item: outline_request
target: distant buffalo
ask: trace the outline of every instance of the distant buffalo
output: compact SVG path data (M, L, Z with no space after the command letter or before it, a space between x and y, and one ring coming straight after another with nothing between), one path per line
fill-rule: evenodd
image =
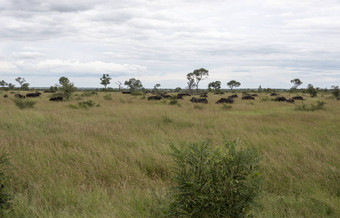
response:
M20 98L25 98L25 96L20 94L15 94L15 97Z
M337 97L337 100L340 100L340 97Z
M238 95L234 94L229 96L227 97L229 98L238 98Z
M207 94L204 93L199 96L202 97L203 99L203 97L207 98L208 97Z
M223 98L219 99L216 103L217 104L223 103L227 103L231 104L234 103L234 99L232 98Z
M252 97L258 97L258 94L251 94Z
M277 94L275 93L271 93L270 96L277 96Z
M291 98L294 100L303 100L305 99L301 96L295 96Z
M290 99L287 100L288 103L294 103L295 101L294 100L290 98Z
M189 100L193 103L203 103L207 104L208 102L209 101L205 98L197 98L193 97Z
M160 96L163 98L170 98L172 96L170 95L164 94Z
M255 98L249 95L246 95L242 97L242 100L255 100Z
M42 94L39 92L35 92L37 93L28 93L27 92L26 97L38 97Z
M224 92L220 91L214 93L215 95L220 94L224 94Z
M181 93L177 94L177 99L183 99L183 96L192 96L190 94L186 93Z
M160 100L163 98L160 96L150 96L149 95L148 100Z
M286 101L288 100L284 97L277 97L273 100L278 101Z
M5 95L2 97L7 98L8 98L8 95Z
M123 91L122 94L131 94L131 92L129 91Z
M53 97L48 100L50 101L63 101L63 97L61 96L55 96L57 97Z

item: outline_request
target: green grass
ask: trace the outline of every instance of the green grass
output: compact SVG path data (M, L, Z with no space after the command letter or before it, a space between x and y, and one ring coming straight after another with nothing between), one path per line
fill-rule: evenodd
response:
M215 145L221 144L224 136L231 140L240 138L239 146L247 148L255 148L262 157L260 174L265 180L263 193L257 201L258 205L253 212L258 217L340 217L340 111L339 102L327 95L313 98L303 95L308 105L315 104L318 100L325 102L324 109L312 112L295 110L295 105L282 102L264 101L270 94L261 94L252 104L237 98L231 109L225 110L215 103L221 96L209 95L209 104L197 108L189 101L190 96L178 101L179 107L167 103L146 101L139 96L123 95L119 93L111 93L112 100L104 100L105 92L94 95L82 95L83 101L92 101L101 106L85 110L74 110L67 105L78 105L76 98L68 102L48 102L48 94L42 94L34 108L22 111L13 104L13 94L2 92L9 95L8 99L0 98L0 147L8 153L12 167L6 173L9 179L6 184L13 197L13 217L159 217L162 212L161 205L165 205L167 201L166 193L171 181L173 163L170 154L170 142L177 146L185 142L197 142L208 139ZM279 93L286 97L295 94Z

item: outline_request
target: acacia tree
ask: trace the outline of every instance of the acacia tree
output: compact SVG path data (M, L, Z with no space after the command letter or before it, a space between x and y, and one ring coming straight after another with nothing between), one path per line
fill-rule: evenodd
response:
M68 78L64 77L61 77L59 78L60 90L63 96L66 100L70 100L69 99L74 91L76 91L76 88L75 88L73 83L70 82Z
M241 83L234 80L232 80L228 82L227 85L227 86L231 88L232 91L233 89L238 87L242 84Z
M298 89L296 88L302 84L302 81L300 79L296 78L292 80L289 82L293 83L293 85L292 89Z
M158 88L162 85L158 84L155 84L153 90L154 92L158 92Z
M193 73L189 73L188 75L187 73L187 80L188 78L187 87L187 88L190 93L195 86L195 82L194 78Z
M339 97L340 93L339 86L332 86L332 93L335 97Z
M1 82L0 80L0 86L4 88L4 87L8 85L3 79Z
M118 86L120 92L122 85L122 84L119 80L118 82L115 82Z
M111 79L109 75L110 74L103 74L102 78L100 78L101 82L100 84L104 85L104 86L106 90L106 86L111 83L110 82Z
M189 82L191 86L191 89L189 88L190 90L194 87L196 87L196 91L198 92L199 84L201 81L209 77L209 71L204 68L194 70L192 73L187 74L187 79L189 80L188 84L188 88L189 86Z
M216 82L212 82L208 84L208 88L209 90L214 89L216 93L217 92L221 89L221 82L219 81L214 81Z
M307 88L307 92L309 93L311 97L316 97L317 95L317 91L313 86L312 84L308 84Z
M135 78L132 78L127 81L125 81L124 85L128 86L131 92L137 91L138 90L142 88L143 88L143 86L140 80L136 80Z
M29 85L29 83L24 83L26 82L25 78L18 77L14 80L17 81L19 84L21 89L26 90L28 89Z

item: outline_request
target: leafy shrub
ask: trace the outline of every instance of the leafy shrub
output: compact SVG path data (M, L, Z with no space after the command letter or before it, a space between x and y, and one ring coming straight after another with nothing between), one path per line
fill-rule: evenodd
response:
M226 110L230 110L232 107L232 105L223 104L222 107L222 109Z
M312 104L309 106L305 104L300 105L296 105L295 108L295 110L302 111L314 111L324 109L325 102L321 101L317 101L317 104L316 105Z
M81 94L83 95L80 96L86 97L90 97L96 95L98 95L98 93L93 91L89 92L90 91L87 91Z
M20 109L33 108L36 103L37 102L27 99L16 99L12 100L14 101L16 106Z
M9 164L9 160L6 153L3 152L0 156L0 217L6 217L6 215L10 210L11 205L10 204L11 196L8 192L6 188L3 183L6 179L7 180L5 173L6 168L8 168Z
M130 93L132 94L131 95L135 96L139 96L145 94L143 92L135 91Z
M236 149L237 141L225 141L224 146L211 147L209 142L205 141L201 143L187 144L179 148L172 145L171 146L175 163L173 180L174 185L170 191L171 202L169 209L169 216L182 217L243 217L248 215L253 203L261 188L261 179L258 170L258 162L259 158L253 150L247 149Z
M336 98L339 97L340 93L340 91L339 86L332 86L332 88L333 88L331 92L332 92L332 93Z
M260 100L262 102L269 101L272 99L267 96L264 97L261 97Z
M112 98L111 94L107 94L103 96L104 100L112 100Z
M86 100L88 101L83 101L78 103L78 107L81 108L87 109L96 105L96 103L91 100Z
M194 109L203 110L203 106L198 105L194 105Z
M170 102L169 103L170 105L174 105L178 104L178 100L176 96L174 96L170 98Z

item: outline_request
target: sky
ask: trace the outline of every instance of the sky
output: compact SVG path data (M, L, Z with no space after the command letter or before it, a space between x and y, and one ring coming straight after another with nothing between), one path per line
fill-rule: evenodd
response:
M0 79L18 85L15 81L15 77L24 77L31 87L48 87L57 83L60 76L66 76L78 87L100 87L100 77L104 74L109 74L112 79L108 87L117 88L116 82L123 82L131 78L140 79L145 88L151 88L158 82L162 88L186 87L186 75L196 69L203 68L209 70L209 77L200 83L200 88L206 88L208 83L217 80L222 81L222 88L227 88L226 83L231 80L239 81L242 88L285 88L291 88L290 80L298 78L303 82L302 87L312 84L316 87L329 88L333 85L340 85L340 0L170 0L26 0L0 0Z

